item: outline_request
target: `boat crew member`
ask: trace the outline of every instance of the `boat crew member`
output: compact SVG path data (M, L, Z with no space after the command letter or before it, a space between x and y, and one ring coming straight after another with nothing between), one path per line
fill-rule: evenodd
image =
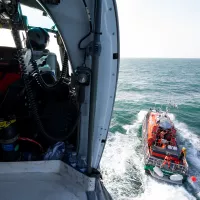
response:
M161 131L160 135L162 139L165 139L166 132L165 131Z
M179 159L180 163L182 160L183 164L185 164L186 158L186 149L187 148L183 147L180 154Z
M162 139L157 139L156 142L156 146L161 147L162 147Z
M168 152L164 159L163 164L162 162L161 169L164 165L168 164L168 168L170 169L171 161L172 159L169 153Z
M167 133L164 135L164 139L165 139L170 142L170 141L172 137L172 135L170 131L169 130L165 132Z
M176 146L176 138L174 137L172 137L170 143L171 146Z

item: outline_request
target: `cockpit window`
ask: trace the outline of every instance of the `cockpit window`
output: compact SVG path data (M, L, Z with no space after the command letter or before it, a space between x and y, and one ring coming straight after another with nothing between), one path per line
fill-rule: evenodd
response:
M40 27L48 29L57 30L53 21L50 17L46 16L44 16L42 11L37 9L31 8L27 6L22 5L21 7L22 11L22 14L27 17L28 23L29 26L34 27Z
M47 49L51 52L55 53L57 55L57 59L60 67L61 66L62 66L61 62L61 58L58 44L57 43L56 34L57 30L55 24L52 19L48 16L44 16L43 13L43 11L33 8L27 6L21 5L22 13L22 15L27 17L27 24L29 28L38 27L45 28L49 33L50 37L50 41L48 47L47 45ZM0 36L1 34L0 41L0 46L11 47L15 47L15 44L10 29L0 29ZM21 38L22 42L22 44L24 44L26 36L25 32L24 31L20 31ZM49 30L54 30L55 32L53 33Z

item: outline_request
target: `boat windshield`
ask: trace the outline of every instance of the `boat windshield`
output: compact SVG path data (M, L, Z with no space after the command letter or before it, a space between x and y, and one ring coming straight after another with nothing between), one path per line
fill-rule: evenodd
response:
M169 119L164 117L165 118L161 118L160 121L159 127L160 127L164 130L171 129L172 128L172 124Z
M42 11L37 9L22 5L21 7L22 11L22 15L27 17L27 23L29 27L29 28L34 27L41 27L47 29L48 33L49 31L50 39L50 43L49 43L47 48L49 50L57 55L58 63L59 61L60 66L62 66L61 61L60 53L58 44L57 43L56 34L55 34L57 31L55 25L53 21L50 17L46 16L44 16ZM0 29L0 35L1 33L0 42L0 46L13 47L15 47L15 44L10 29L6 29L2 28L4 29ZM26 44L23 42L25 42L24 38L25 34L24 31L21 31L21 39L23 44ZM53 30L53 34L52 32Z

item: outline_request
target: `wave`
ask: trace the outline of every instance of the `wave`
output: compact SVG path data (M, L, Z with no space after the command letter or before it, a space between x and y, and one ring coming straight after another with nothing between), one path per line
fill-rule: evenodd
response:
M109 134L108 140L105 149L101 162L101 167L104 183L110 193L115 200L133 200L154 199L173 200L177 199L186 200L191 200L196 199L188 193L186 189L182 186L174 186L163 183L160 183L150 177L146 176L144 172L143 164L143 160L142 143L139 133L141 130L142 122L147 112L146 110L142 110L137 114L137 118L132 125L126 125L122 127L126 130L126 134L122 134L118 132L114 134ZM196 166L199 166L199 160L197 163L198 157L194 155L192 159L191 156L197 150L193 147L198 144L197 140L200 138L190 131L185 124L178 122L173 114L170 114L171 119L174 121L175 125L180 133L185 133L180 135L186 143L182 142L188 149L189 160L193 162L195 158ZM193 145L192 151L189 147L188 144Z
M185 200L195 200L196 198L191 195L186 191L184 187L180 186L172 186L167 184L161 183L158 182L150 178L149 178L145 185L145 190L143 194L138 195L138 197L134 199L137 200L144 200L148 199L161 200L159 199L166 200L174 200L178 199Z

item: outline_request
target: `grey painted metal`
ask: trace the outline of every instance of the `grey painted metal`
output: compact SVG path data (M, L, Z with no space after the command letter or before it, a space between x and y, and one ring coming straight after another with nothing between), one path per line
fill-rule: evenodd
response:
M54 199L64 200L68 199L73 200L113 200L110 196L99 178L89 177L77 171L62 161L55 160L53 161L44 161L24 162L20 162L0 163L0 187L1 199L6 199L13 200L17 199L42 200L56 200Z
M114 103L116 92L118 76L119 66L119 59L113 59L113 54L117 52L119 57L119 33L117 9L115 0L102 0L103 4L102 5L102 14L101 33L102 31L101 40L101 46L102 44L101 54L99 58L99 64L97 92L97 96L95 117L95 121L93 141L93 156L92 165L94 168L98 168L105 145L109 129L110 121L111 120Z
M92 169L93 147L93 137L94 133L95 117L96 110L97 94L98 77L99 67L99 59L101 52L101 44L100 40L101 28L102 5L102 0L96 0L95 9L96 7L95 13L95 17L94 32L95 32L93 44L93 60L92 65L91 84L90 103L89 123L88 138L88 143L87 162L88 164L87 169L87 173L91 175Z
M84 55L84 51L78 49L78 44L81 39L88 33L89 29L88 19L85 12L85 8L81 0L76 0L72 1L62 1L58 6L52 5L43 5L44 8L49 12L57 27L62 36L65 46L69 54L71 65L74 71L79 65L80 67L83 63ZM87 156L88 134L89 120L90 98L90 86L85 87L85 97L84 101L81 105L80 127L79 148L78 146L79 154ZM88 7L90 10L92 20L93 22L94 5L94 1L87 1ZM86 46L89 42L93 40L93 35L92 35L84 41L82 46ZM86 67L91 68L91 60L87 56L86 63Z
M81 0L77 0L69 1L71 0L62 1L57 5L53 5L41 3L39 0L37 0L49 14L55 23L61 35L64 42L65 48L67 49L73 70L75 70L77 66L82 66L84 58L84 51L79 49L78 46L79 41L87 34L89 30L89 26L88 19L83 3ZM93 1L89 0L91 1L87 1L89 9L90 9L91 13L91 17L93 17L93 12L94 8ZM82 46L84 47L93 39L92 35L86 39L83 43Z
M0 163L0 185L1 199L7 199L11 200L18 199L41 200L53 200L57 199L62 200L68 199L73 200L87 200L87 192L91 192L95 190L95 178L91 178L84 175L69 166L61 161L39 161L37 162L22 162Z
M87 156L88 138L88 134L89 122L88 124L89 118L90 100L90 86L86 86L88 87L85 87L85 97L84 101L81 105L81 118L80 129L79 146L79 150L78 154L84 155Z
M97 181L96 184L96 188L95 192L87 192L87 194L88 200L104 200L104 199L108 200L112 200L112 198L106 189L102 182L103 181Z
M56 173L60 175L63 179L70 180L71 184L77 187L82 191L94 191L95 189L95 178L93 177L89 177L81 173L65 163L61 161L57 160L53 160L49 161L42 161L22 162L18 162L0 163L0 177L4 174L15 174L13 175L20 173L41 173L42 176L42 173Z

